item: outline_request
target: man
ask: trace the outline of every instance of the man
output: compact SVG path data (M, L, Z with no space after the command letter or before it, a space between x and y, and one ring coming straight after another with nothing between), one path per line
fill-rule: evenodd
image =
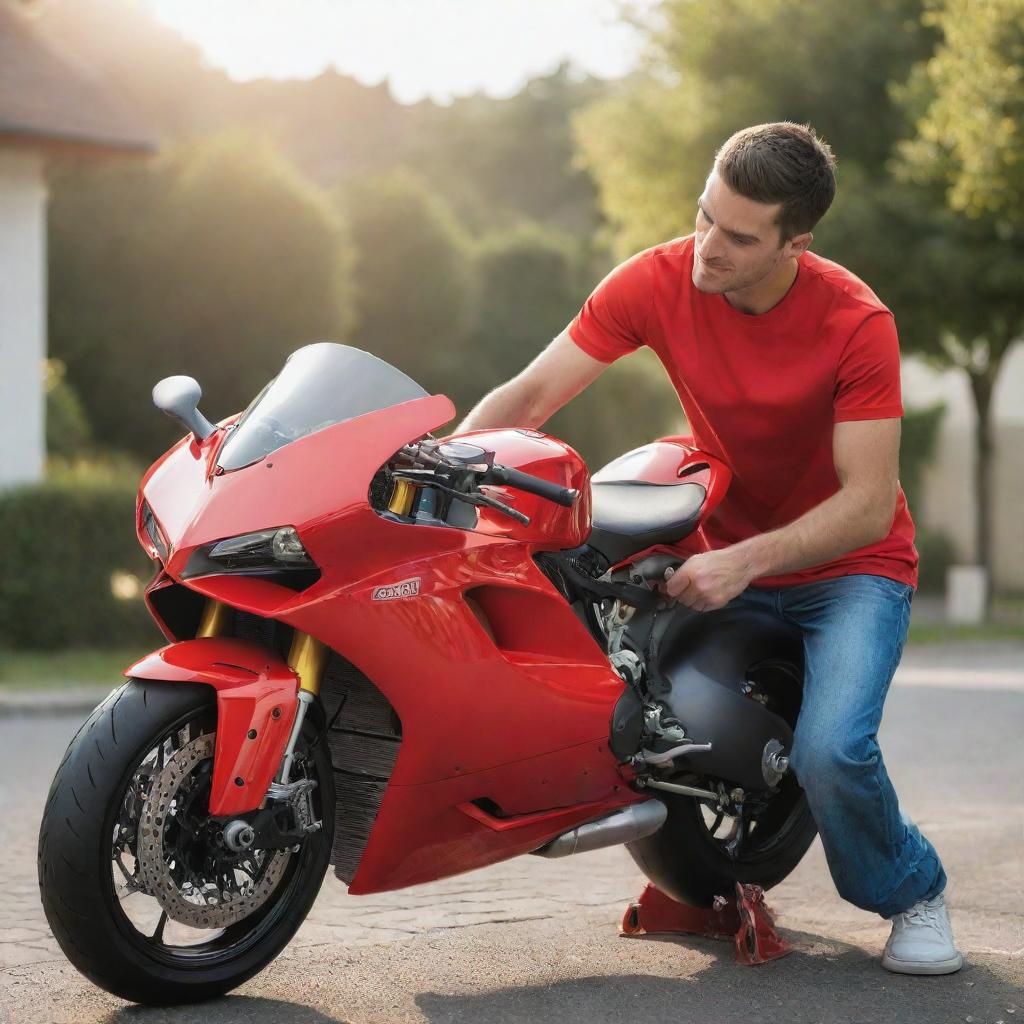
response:
M876 740L883 703L905 642L918 568L913 525L898 479L901 404L898 342L892 315L867 286L844 268L809 252L813 228L828 209L835 194L834 159L827 145L806 127L783 121L741 130L722 146L697 204L695 234L642 251L615 269L601 282L572 322L523 372L484 398L459 427L460 431L502 426L538 427L621 356L648 344L661 359L678 393L697 446L725 460L735 474L728 493L704 529L711 549L691 556L665 583L667 593L698 612L740 605L765 609L801 627L805 651L804 695L790 761L806 792L840 896L893 922L881 963L889 970L911 974L948 974L962 967L943 900L946 877L935 849L900 809Z

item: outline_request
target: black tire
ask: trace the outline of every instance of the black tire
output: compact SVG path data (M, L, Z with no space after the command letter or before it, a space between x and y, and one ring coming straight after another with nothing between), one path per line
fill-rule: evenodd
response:
M733 896L735 882L755 884L767 890L780 883L796 868L816 836L817 829L802 788L791 768L779 783L778 793L764 810L736 858L730 857L708 820L714 817L701 800L664 791L653 792L668 808L668 816L662 828L650 837L626 845L631 855L648 879L673 900L698 907L710 907L716 895ZM771 706L795 728L799 708L801 668L778 659L757 668L760 688L767 695Z
M52 932L71 963L96 985L124 999L147 1004L164 1005L208 999L231 990L264 968L288 943L308 913L318 893L329 859L333 834L334 787L329 751L321 740L322 719L310 714L301 740L306 774L314 772L318 784L313 793L313 809L324 825L290 855L280 880L262 906L248 917L219 930L214 941L192 947L165 946L163 925L148 939L136 929L117 898L112 870L115 827L137 768L160 740L203 720L216 722L214 690L204 685L130 680L98 706L74 737L52 783L41 824L38 851L38 873L43 906Z
M813 841L817 831L803 792L799 790L795 803L781 830L774 833L772 842L733 861L708 831L699 802L693 798L662 792L656 794L668 807L668 817L660 830L650 837L627 845L630 854L649 880L674 900L694 906L710 907L716 895L731 897L736 881L758 885L767 890L780 883L795 869Z

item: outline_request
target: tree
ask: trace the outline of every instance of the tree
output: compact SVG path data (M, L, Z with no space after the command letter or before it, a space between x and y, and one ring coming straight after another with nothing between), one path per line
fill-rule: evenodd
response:
M556 335L563 329L586 295L578 279L575 248L572 238L534 224L525 223L506 233L489 236L478 249L474 260L477 295L471 348L485 369L477 386L494 387L515 375Z
M180 434L180 427L152 409L151 386L162 376L184 373L197 377L206 395L203 408L214 421L244 407L298 346L317 340L343 340L348 327L349 253L340 219L328 202L265 143L238 135L172 147L157 161L88 172L70 168L54 182L50 219L50 348L67 366L68 379L82 400L97 442L152 458Z
M967 374L977 413L975 487L978 497L975 556L991 578L993 570L991 476L993 452L992 396L1003 361L1011 348L1024 337L1024 168L1024 0L944 0L930 8L926 18L942 31L942 40L932 59L917 66L902 94L904 104L917 118L917 134L899 147L898 173L934 201L942 233L925 237L914 249L930 260L936 286L927 303L943 356Z
M510 228L524 217L575 233L593 232L599 220L593 181L573 160L572 115L610 90L608 84L589 77L576 82L565 63L551 74L530 80L516 95L502 100L479 95L456 99L448 108L422 104L417 112L417 131L410 145L410 159L438 193L446 198L462 222L474 230L484 231Z
M904 112L889 96L889 81L904 79L914 63L930 52L934 32L919 21L921 0L881 0L867 16L862 6L838 0L665 0L647 29L648 45L644 67L623 89L583 112L575 121L581 162L596 180L618 255L622 256L692 229L695 206L716 149L733 131L751 124L786 119L813 124L839 155L841 169L854 164L881 178L883 163L904 127Z
M954 0L926 5L925 0L885 0L866 16L862 7L833 0L665 0L650 31L647 65L624 93L596 105L576 120L583 161L597 179L620 256L692 228L692 209L716 147L734 130L749 124L784 118L812 123L830 142L839 158L839 192L834 207L815 231L815 248L864 277L896 314L902 346L941 367L958 366L968 375L979 418L976 490L978 497L977 558L991 568L991 396L1003 357L1022 332L1022 276L1024 272L1024 138L1021 119L1024 0Z
M470 317L471 275L468 241L448 207L412 172L401 168L388 174L351 180L337 192L338 203L350 222L355 252L355 344L401 369L428 390L446 394L474 369L466 363L466 343Z
M908 106L918 114L916 137L900 145L904 175L918 183L946 185L949 208L973 217L993 216L997 223L1024 223L1024 0L933 0L924 20L940 30L943 38L932 59L918 65L903 95Z
M536 225L522 225L509 233L491 237L482 245L476 257L477 301L471 348L475 374L467 383L471 389L465 396L465 412L487 391L519 373L571 320L600 276L591 270L589 248L574 243L571 238ZM646 352L619 361L542 428L576 447L593 468L661 434L681 432L683 413L662 367L652 353Z

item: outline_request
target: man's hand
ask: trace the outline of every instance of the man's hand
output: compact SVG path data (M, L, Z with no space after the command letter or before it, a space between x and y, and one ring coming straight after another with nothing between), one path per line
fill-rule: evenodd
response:
M663 588L666 594L696 611L705 612L724 607L733 598L745 590L756 575L755 569L746 552L737 550L738 546L734 546L693 555L678 569L666 571L667 580Z

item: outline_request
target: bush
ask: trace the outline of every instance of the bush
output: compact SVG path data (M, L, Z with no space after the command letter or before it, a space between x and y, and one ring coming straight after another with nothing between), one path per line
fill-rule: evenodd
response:
M956 562L956 553L953 541L947 534L941 531L918 528L915 541L919 556L919 571L918 589L923 592L936 593L944 593L946 584L946 572L949 566Z
M921 488L924 472L934 455L936 446L939 426L946 409L946 403L941 401L926 407L906 409L902 424L900 451L900 483L905 493L911 514L920 518L921 512Z
M245 407L294 349L311 342L346 338L351 303L350 248L342 221L324 195L301 176L268 145L248 137L234 135L168 147L154 161L68 169L53 176L50 212L50 351L67 365L67 378L81 399L97 444L127 449L150 459L180 437L181 427L152 408L151 387L163 376L186 373L198 379L204 391L203 410L214 422Z
M74 390L65 379L66 367L59 359L48 359L45 363L44 387L46 404L45 436L47 454L63 457L73 457L87 449L91 439L91 430L82 404Z
M336 194L336 202L350 226L355 255L354 276L356 322L352 343L397 367L430 392L449 394L453 388L453 375L467 372L465 344L468 324L471 273L467 240L447 205L413 172L402 168L381 176L352 178Z
M123 647L161 643L161 636L147 614L140 592L152 574L152 566L135 537L134 514L137 477L98 473L93 476L81 466L64 470L48 482L20 487L0 494L0 536L4 540L5 566L0 578L0 647L51 649L69 647Z

